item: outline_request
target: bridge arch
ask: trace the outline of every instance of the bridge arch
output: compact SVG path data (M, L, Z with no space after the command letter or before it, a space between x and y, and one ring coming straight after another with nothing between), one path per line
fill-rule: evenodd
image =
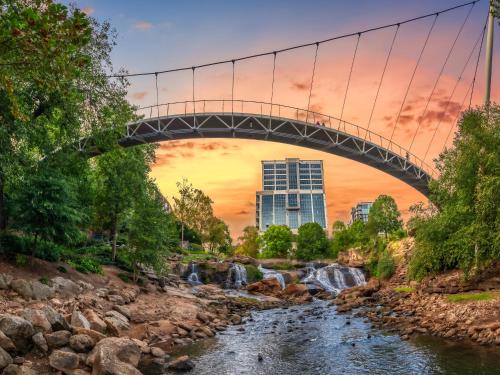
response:
M241 138L277 142L305 147L344 157L378 169L401 180L426 196L429 194L428 183L433 178L434 170L420 159L395 143L371 131L348 122L326 115L293 107L254 101L230 100L200 100L196 101L179 102L141 108L142 113L146 114L143 119L127 124L126 133L119 141L122 146L127 147L147 143L198 138ZM244 107L260 107L260 111L242 111ZM219 110L206 110L207 103L211 108L219 107ZM80 149L84 151L85 145L80 142ZM184 111L171 109L176 108L184 108Z

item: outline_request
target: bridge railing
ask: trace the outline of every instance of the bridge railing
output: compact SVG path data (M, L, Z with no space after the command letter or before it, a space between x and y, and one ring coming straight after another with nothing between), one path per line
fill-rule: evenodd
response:
M145 118L152 118L183 115L197 117L195 115L210 114L258 115L263 118L267 116L284 120L293 120L324 127L335 130L379 146L404 159L421 169L433 179L437 174L433 167L406 149L391 140L386 138L381 135L360 126L335 117L314 111L286 105L256 101L236 99L211 99L209 100L181 101L136 108L136 115Z

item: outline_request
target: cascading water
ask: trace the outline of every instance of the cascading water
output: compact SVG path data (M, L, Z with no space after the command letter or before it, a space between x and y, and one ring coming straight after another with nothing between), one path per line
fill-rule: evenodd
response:
M259 271L261 271L263 275L263 279L277 279L282 289L284 289L286 285L285 282L284 278L282 274L276 271L263 268L261 264L258 267Z
M199 278L197 267L196 263L192 263L190 264L191 272L188 277L187 280L191 285L198 285L202 284L202 283Z
M230 268L228 272L228 275L226 283L226 288L231 288L238 289L247 284L247 274L246 269L242 264L232 263Z
M337 264L333 264L317 269L309 266L307 267L308 273L301 281L303 283L312 287L316 286L329 292L337 294L342 290L348 288L359 285L363 285L366 284L365 276L362 271L356 268L341 266Z

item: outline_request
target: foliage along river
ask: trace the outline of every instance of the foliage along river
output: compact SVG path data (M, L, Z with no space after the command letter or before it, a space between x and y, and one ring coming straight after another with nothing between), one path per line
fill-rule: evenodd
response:
M309 304L285 308L256 311L239 326L233 326L213 338L199 341L187 348L180 349L174 356L188 354L195 363L195 368L188 374L243 375L256 375L375 374L500 374L500 353L498 349L475 346L425 336L415 337L408 341L401 340L398 335L392 334L373 328L364 318L355 317L351 314L337 314L334 307L324 301L316 300ZM150 375L177 374L166 370L150 370L145 374Z

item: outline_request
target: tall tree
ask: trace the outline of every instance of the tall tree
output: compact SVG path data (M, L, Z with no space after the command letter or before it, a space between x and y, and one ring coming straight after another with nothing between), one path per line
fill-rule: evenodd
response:
M367 226L370 232L375 235L379 233L383 232L386 238L387 238L390 233L402 228L402 222L398 208L396 203L392 197L387 195L380 195L375 201L370 209Z
M102 228L109 230L112 247L113 261L116 257L116 248L118 229L126 216L128 210L132 208L135 201L141 197L147 187L147 177L150 170L150 165L154 159L154 151L155 147L152 145L144 145L126 149L119 147L98 157L96 163L96 186L95 209L97 217L97 221Z
M235 251L237 255L244 255L256 258L258 257L260 245L259 230L254 226L246 226L243 230L242 235L238 239L240 242L240 244Z
M231 249L231 239L229 229L226 223L220 219L216 217L212 217L209 221L207 232L204 239L205 242L208 246L208 251L212 253L216 251L223 253L228 253Z
M297 249L295 255L297 259L306 260L310 260L325 257L328 251L328 240L324 229L317 223L305 223L298 228L297 243Z
M261 256L264 258L285 258L289 256L292 246L292 233L288 226L281 225L272 225L263 233L262 238L264 247Z

